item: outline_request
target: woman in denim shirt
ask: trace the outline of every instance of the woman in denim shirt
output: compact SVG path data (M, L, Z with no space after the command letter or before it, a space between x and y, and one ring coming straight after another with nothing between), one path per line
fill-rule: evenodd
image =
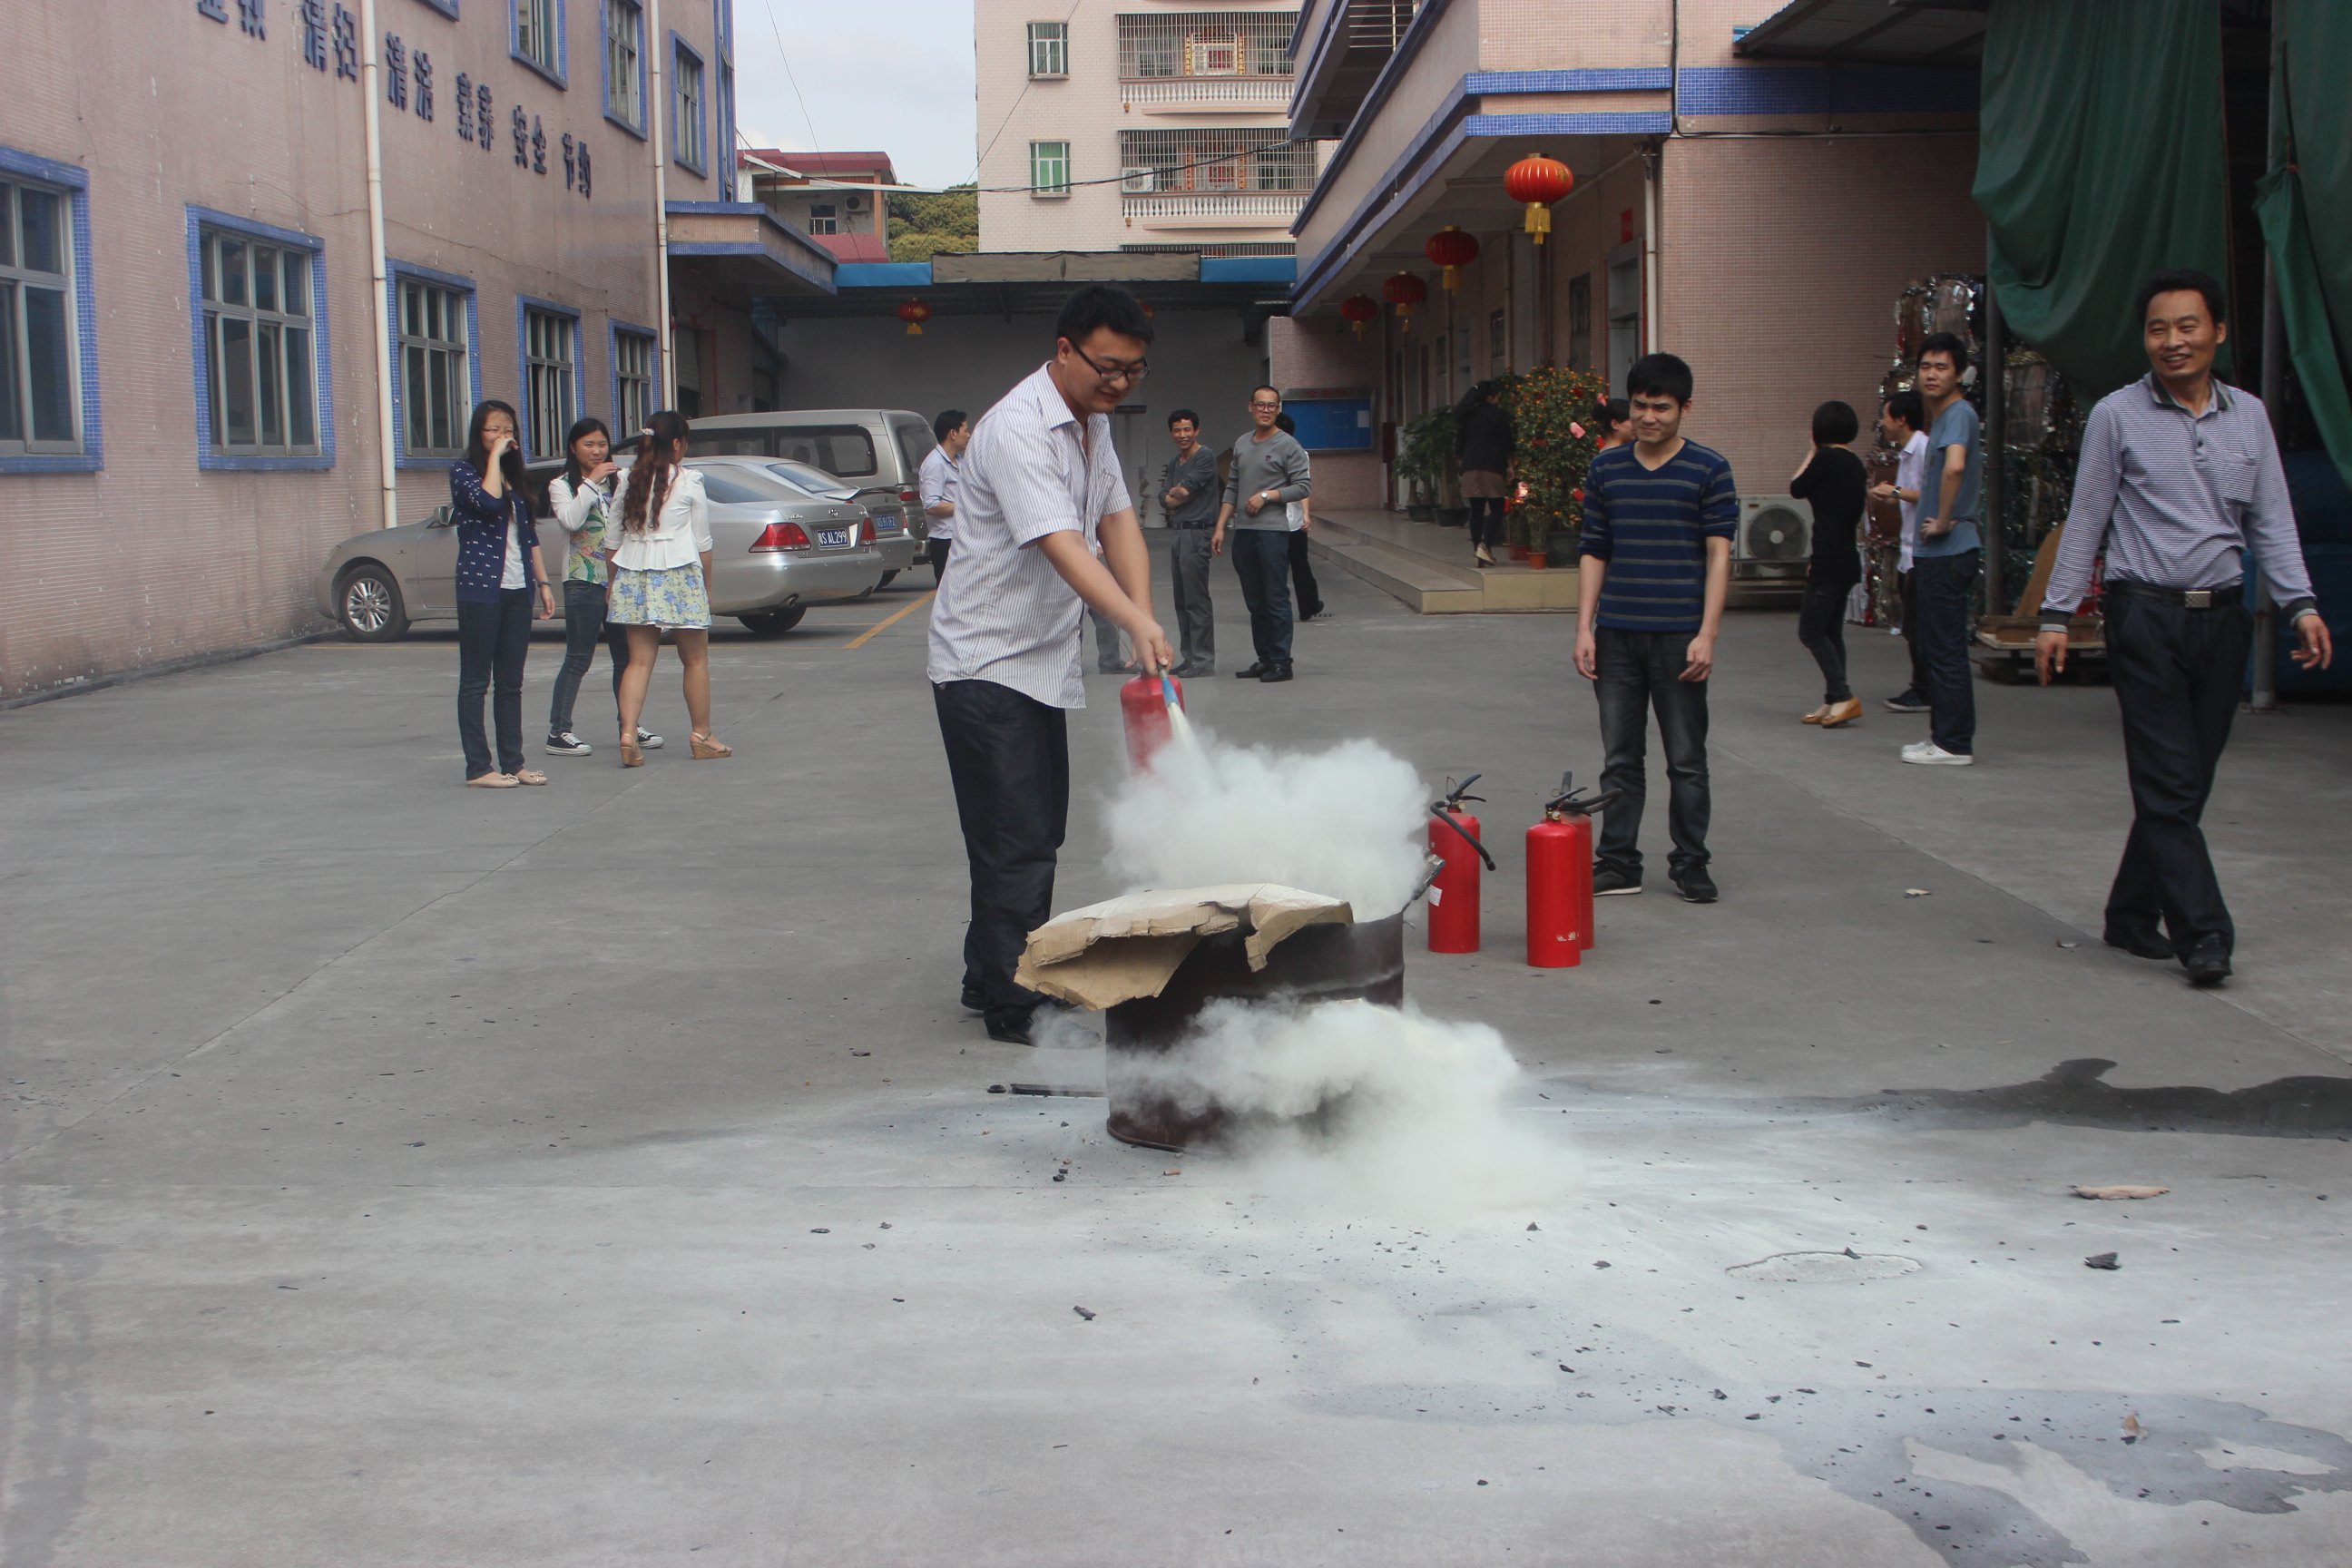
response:
M510 405L492 399L477 406L469 423L467 455L450 468L452 507L460 542L456 572L460 659L458 721L468 786L498 788L546 784L546 774L522 766L521 688L534 608L541 618L552 616L555 607L540 557L539 542L523 494L524 468L517 445L518 417ZM496 768L484 732L482 703L495 679Z

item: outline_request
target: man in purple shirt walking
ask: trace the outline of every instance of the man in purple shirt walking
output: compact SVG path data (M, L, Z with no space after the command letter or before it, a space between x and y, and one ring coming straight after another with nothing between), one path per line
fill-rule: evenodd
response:
M2103 398L2087 420L2070 514L2043 603L2036 652L2042 683L2065 666L2068 617L2086 595L2095 560L2105 551L2105 652L2121 713L2135 818L2105 908L2104 941L2146 959L2179 959L2193 985L2216 985L2230 976L2235 932L2201 831L2201 816L2237 707L2252 639L2252 619L2242 604L2243 553L2250 544L2299 645L2291 656L2305 668L2328 666L2333 645L2313 594L2273 432L2259 399L2212 378L2211 363L2227 334L2225 292L2209 275L2185 270L2158 273L2141 287L2137 303L2152 374Z

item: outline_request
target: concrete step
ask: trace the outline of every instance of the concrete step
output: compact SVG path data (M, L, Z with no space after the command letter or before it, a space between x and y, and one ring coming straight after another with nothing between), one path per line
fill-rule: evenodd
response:
M1421 614L1447 614L1574 610L1577 602L1578 574L1574 570L1532 570L1522 564L1481 568L1467 561L1469 546L1465 531L1416 522L1390 513L1343 511L1318 514L1309 549L1321 558L1384 590Z

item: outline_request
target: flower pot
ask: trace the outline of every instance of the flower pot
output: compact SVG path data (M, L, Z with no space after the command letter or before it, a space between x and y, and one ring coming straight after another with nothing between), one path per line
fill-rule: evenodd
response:
M1435 510L1433 506L1427 504L1410 504L1407 509L1407 516L1413 521L1428 521L1434 520Z
M1530 552L1527 557L1527 565L1533 570L1547 570L1550 564L1549 557L1544 552Z
M1529 559L1531 552L1528 545L1521 543L1514 543L1507 546L1508 559L1517 562L1525 562Z
M1442 526L1452 528L1467 526L1469 512L1467 507L1439 507L1436 511L1436 521Z
M1551 565L1556 568L1573 568L1578 563L1577 536L1573 531L1556 528L1548 536L1545 548Z

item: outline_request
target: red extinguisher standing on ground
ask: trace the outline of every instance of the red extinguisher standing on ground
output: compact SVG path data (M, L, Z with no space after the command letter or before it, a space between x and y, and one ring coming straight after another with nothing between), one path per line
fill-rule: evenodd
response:
M1482 866L1491 868L1496 863L1479 840L1480 820L1462 809L1465 802L1483 799L1465 793L1480 775L1474 774L1430 806L1429 851L1445 863L1428 889L1428 946L1433 952L1466 953L1479 951Z
M1616 792L1587 801L1572 787L1572 774L1563 774L1559 794L1546 804L1544 819L1528 829L1526 843L1526 879L1528 962L1533 967L1568 967L1580 965L1581 952L1593 945L1593 837L1591 815L1616 798Z

